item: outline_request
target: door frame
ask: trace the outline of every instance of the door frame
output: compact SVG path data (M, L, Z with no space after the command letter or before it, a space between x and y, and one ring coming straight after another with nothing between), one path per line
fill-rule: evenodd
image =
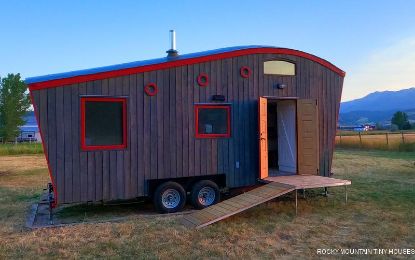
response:
M276 102L286 100L291 100L295 101L295 119L296 131L295 135L296 141L296 173L292 175L298 175L298 166L299 168L298 161L298 152L299 154L298 147L298 130L297 109L297 100L301 98L297 97L286 97L266 96L260 96L260 98L263 98L267 100L267 116L268 114L268 101L272 101ZM259 138L258 139L259 151L261 154L261 143L260 122L260 118L259 109L258 112L258 123L259 121L258 128L258 134ZM261 177L261 160L262 158L260 154L259 159L259 179L263 179L269 177L269 175L265 177ZM267 145L267 154L269 150L268 147L268 143ZM267 121L267 128L268 126L268 119ZM268 141L268 134L267 136L267 143ZM269 174L269 171L267 171L267 174ZM258 104L259 102L259 97L258 99ZM267 162L268 164L268 159Z

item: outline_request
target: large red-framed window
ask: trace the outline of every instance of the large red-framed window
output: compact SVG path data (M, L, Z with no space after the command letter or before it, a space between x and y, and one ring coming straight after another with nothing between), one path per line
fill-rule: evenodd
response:
M101 150L122 149L127 147L127 103L126 98L106 97L81 97L81 146L82 150Z
M230 105L216 104L195 104L195 134L196 138L227 138L231 136L231 109Z

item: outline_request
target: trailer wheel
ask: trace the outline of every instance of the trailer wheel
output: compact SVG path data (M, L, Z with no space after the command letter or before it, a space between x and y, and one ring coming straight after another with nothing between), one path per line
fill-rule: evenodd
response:
M156 210L162 213L172 213L180 211L184 207L186 200L186 195L185 191L181 185L175 182L165 182L158 186L154 194L153 198L153 202L155 206Z
M197 182L193 187L191 193L191 203L194 207L198 209L202 209L208 207L217 203L220 199L220 193L218 185L212 181L208 180L204 180Z

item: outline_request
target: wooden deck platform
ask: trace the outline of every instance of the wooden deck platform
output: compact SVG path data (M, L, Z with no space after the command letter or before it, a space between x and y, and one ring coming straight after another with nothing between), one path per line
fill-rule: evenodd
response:
M343 186L347 185L351 185L351 180L346 180L320 176L314 175L292 175L290 176L284 176L268 177L263 180L269 182L275 182L295 186L296 189L306 189L326 187Z
M182 219L183 224L190 228L201 228L231 216L258 205L295 190L295 197L296 213L297 211L297 189L303 189L320 188L351 185L351 181L327 177L312 175L293 175L289 176L268 177L262 180L267 183L267 184L219 203L209 207L184 216ZM347 202L347 189L346 191L346 204Z
M231 216L265 202L292 191L296 189L294 186L273 182L262 186L224 201L194 213L186 215L182 218L182 223L189 228L201 228Z

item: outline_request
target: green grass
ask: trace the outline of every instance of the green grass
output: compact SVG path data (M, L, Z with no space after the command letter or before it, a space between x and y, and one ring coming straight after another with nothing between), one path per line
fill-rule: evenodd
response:
M15 144L0 144L0 156L9 155L13 155L32 154L42 154L43 152L42 144L40 143L19 143Z
M400 144L399 145L398 151L399 149L399 151L408 152L415 152L415 143L402 143Z
M329 188L329 198L320 196L322 189L308 190L306 199L299 199L299 214L295 215L293 194L291 194L256 207L200 230L189 230L180 225L178 216L157 217L147 218L136 216L117 223L85 224L50 229L28 230L22 228L26 212L30 204L36 199L47 180L47 169L40 167L36 171L24 167L17 171L10 167L6 174L0 175L0 258L159 258L163 259L226 258L252 259L287 258L318 258L316 248L413 248L415 244L415 153L377 151L337 150L334 157L333 167L334 177L353 180L349 189L349 204L344 204L344 188ZM86 215L98 218L135 210L133 206L91 206L79 205L63 209L60 213L62 217L82 219Z

